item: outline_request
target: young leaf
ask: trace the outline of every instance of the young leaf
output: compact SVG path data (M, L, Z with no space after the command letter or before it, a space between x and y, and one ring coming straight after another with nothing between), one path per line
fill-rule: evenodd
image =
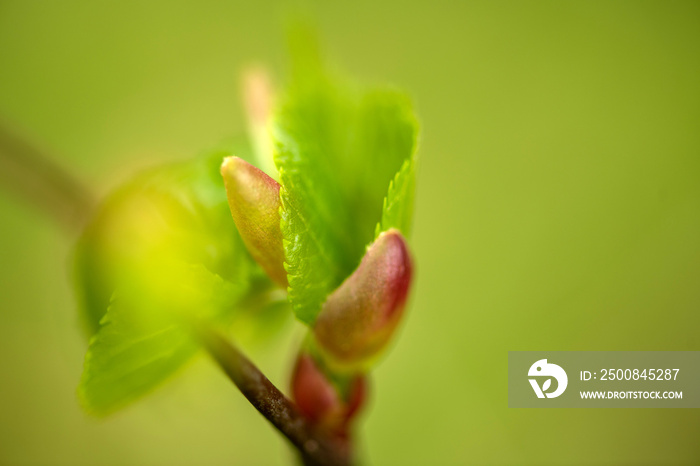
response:
M190 335L190 321L200 319L228 320L241 305L243 298L271 287L270 281L247 251L231 217L219 168L228 151L217 151L207 157L156 169L138 177L111 196L88 227L78 246L77 269L78 292L83 295L85 316L93 337L86 357L85 368L79 392L86 409L98 414L108 413L143 395L168 377L193 355L197 348Z
M298 68L286 100L276 114L274 123L275 161L280 173L283 232L290 301L298 318L308 324L313 323L326 297L355 269L364 253L365 246L373 240L376 224L382 220L382 203L388 185L406 161L412 158L415 146L417 126L409 100L398 92L384 90L358 91L350 86L335 83L315 66L306 64L310 71L306 74ZM314 62L307 59L300 63Z
M199 348L190 334L189 320L214 320L228 313L242 294L244 287L235 287L202 267L173 263L147 284L141 277L136 277L131 285L118 291L101 323L97 334L92 338L86 355L83 376L78 390L79 396L86 410L97 415L105 415L125 405L150 391L180 368Z
M105 202L86 229L77 246L75 275L85 323L91 334L97 331L115 290L124 280L131 280L134 269L140 267L148 256L150 261L176 257L191 264L200 264L230 282L249 282L254 275L264 280L263 275L244 247L231 217L219 168L224 157L231 154L230 150L223 149L192 161L162 167L143 174L117 190Z
M393 228L397 229L402 232L405 237L410 236L411 224L413 210L415 186L415 160L407 160L391 182L388 191L387 195L384 200L381 222L376 225L375 237L378 237L380 233Z

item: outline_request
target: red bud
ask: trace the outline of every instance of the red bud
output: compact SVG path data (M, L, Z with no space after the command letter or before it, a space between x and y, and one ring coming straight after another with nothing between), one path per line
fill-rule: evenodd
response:
M349 390L345 414L346 423L350 420L360 411L363 406L367 396L366 380L364 376L356 376L352 381Z
M323 373L318 368L310 355L306 354L302 354L299 358L296 365L292 379L292 391L294 399L302 413L308 418L316 422L320 421L326 417L338 415L341 408L338 394L336 390Z
M279 195L280 185L273 179L257 168L237 157L229 157L224 160L221 170L225 185L230 209L237 228L248 250L253 257L276 283L286 288L287 284L287 276L284 267L284 255L279 211L281 206Z
M326 300L314 326L314 334L319 345L335 362L352 365L363 362L377 354L388 342L403 312L411 282L412 266L407 246L403 237L398 231L393 229L381 234L368 249L359 266Z
M365 399L365 381L363 376L354 376L349 382L347 393L345 398L322 370L312 356L303 352L298 358L292 378L292 395L301 413L313 422L321 424L339 433L345 432L350 421L360 409Z

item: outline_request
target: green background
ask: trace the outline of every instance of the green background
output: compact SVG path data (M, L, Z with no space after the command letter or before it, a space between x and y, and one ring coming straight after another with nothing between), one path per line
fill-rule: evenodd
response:
M422 123L421 158L413 245L417 263L417 280L410 311L393 348L374 375L372 399L358 432L368 464L697 464L700 460L700 413L694 409L568 410L520 410L507 408L507 350L697 350L700 295L700 10L698 2L311 2L302 6L267 2L101 2L0 0L0 115L55 152L58 161L103 194L137 170L161 161L187 158L244 129L239 93L239 72L250 63L266 63L281 82L285 67L285 23L300 10L317 21L327 51L346 71L365 80L395 83L413 94ZM283 440L268 426L206 358L200 358L162 389L130 408L102 421L82 413L74 396L85 350L69 276L72 238L14 196L0 193L0 465L177 465L290 464L292 458ZM247 351L278 385L285 386L299 332L291 331L268 346L250 346Z

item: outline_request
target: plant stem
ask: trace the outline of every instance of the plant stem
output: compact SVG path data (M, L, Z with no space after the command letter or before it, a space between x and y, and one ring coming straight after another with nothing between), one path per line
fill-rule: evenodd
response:
M200 337L205 347L213 358L254 407L275 427L286 437L299 452L304 464L310 466L347 466L351 464L351 455L349 442L345 439L338 438L316 427L300 414L294 403L290 400L266 378L264 374L234 346L215 332L200 330Z
M1 184L16 192L21 198L29 200L37 208L57 220L59 224L71 231L81 228L91 213L94 203L89 191L73 176L54 163L48 155L34 144L19 135L0 122L0 178Z

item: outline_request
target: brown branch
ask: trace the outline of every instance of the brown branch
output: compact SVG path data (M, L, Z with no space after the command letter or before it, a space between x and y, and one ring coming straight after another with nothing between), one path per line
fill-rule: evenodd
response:
M200 330L199 334L205 347L213 358L254 407L293 444L299 452L305 465L322 466L347 466L351 464L351 455L349 442L345 439L336 437L317 428L301 415L293 402L289 399L267 379L263 373L234 346L219 335L210 331Z
M31 202L36 207L48 214L69 230L80 229L90 214L94 205L90 193L80 182L52 161L50 156L6 125L0 122L0 179L2 186L8 187L22 198Z

